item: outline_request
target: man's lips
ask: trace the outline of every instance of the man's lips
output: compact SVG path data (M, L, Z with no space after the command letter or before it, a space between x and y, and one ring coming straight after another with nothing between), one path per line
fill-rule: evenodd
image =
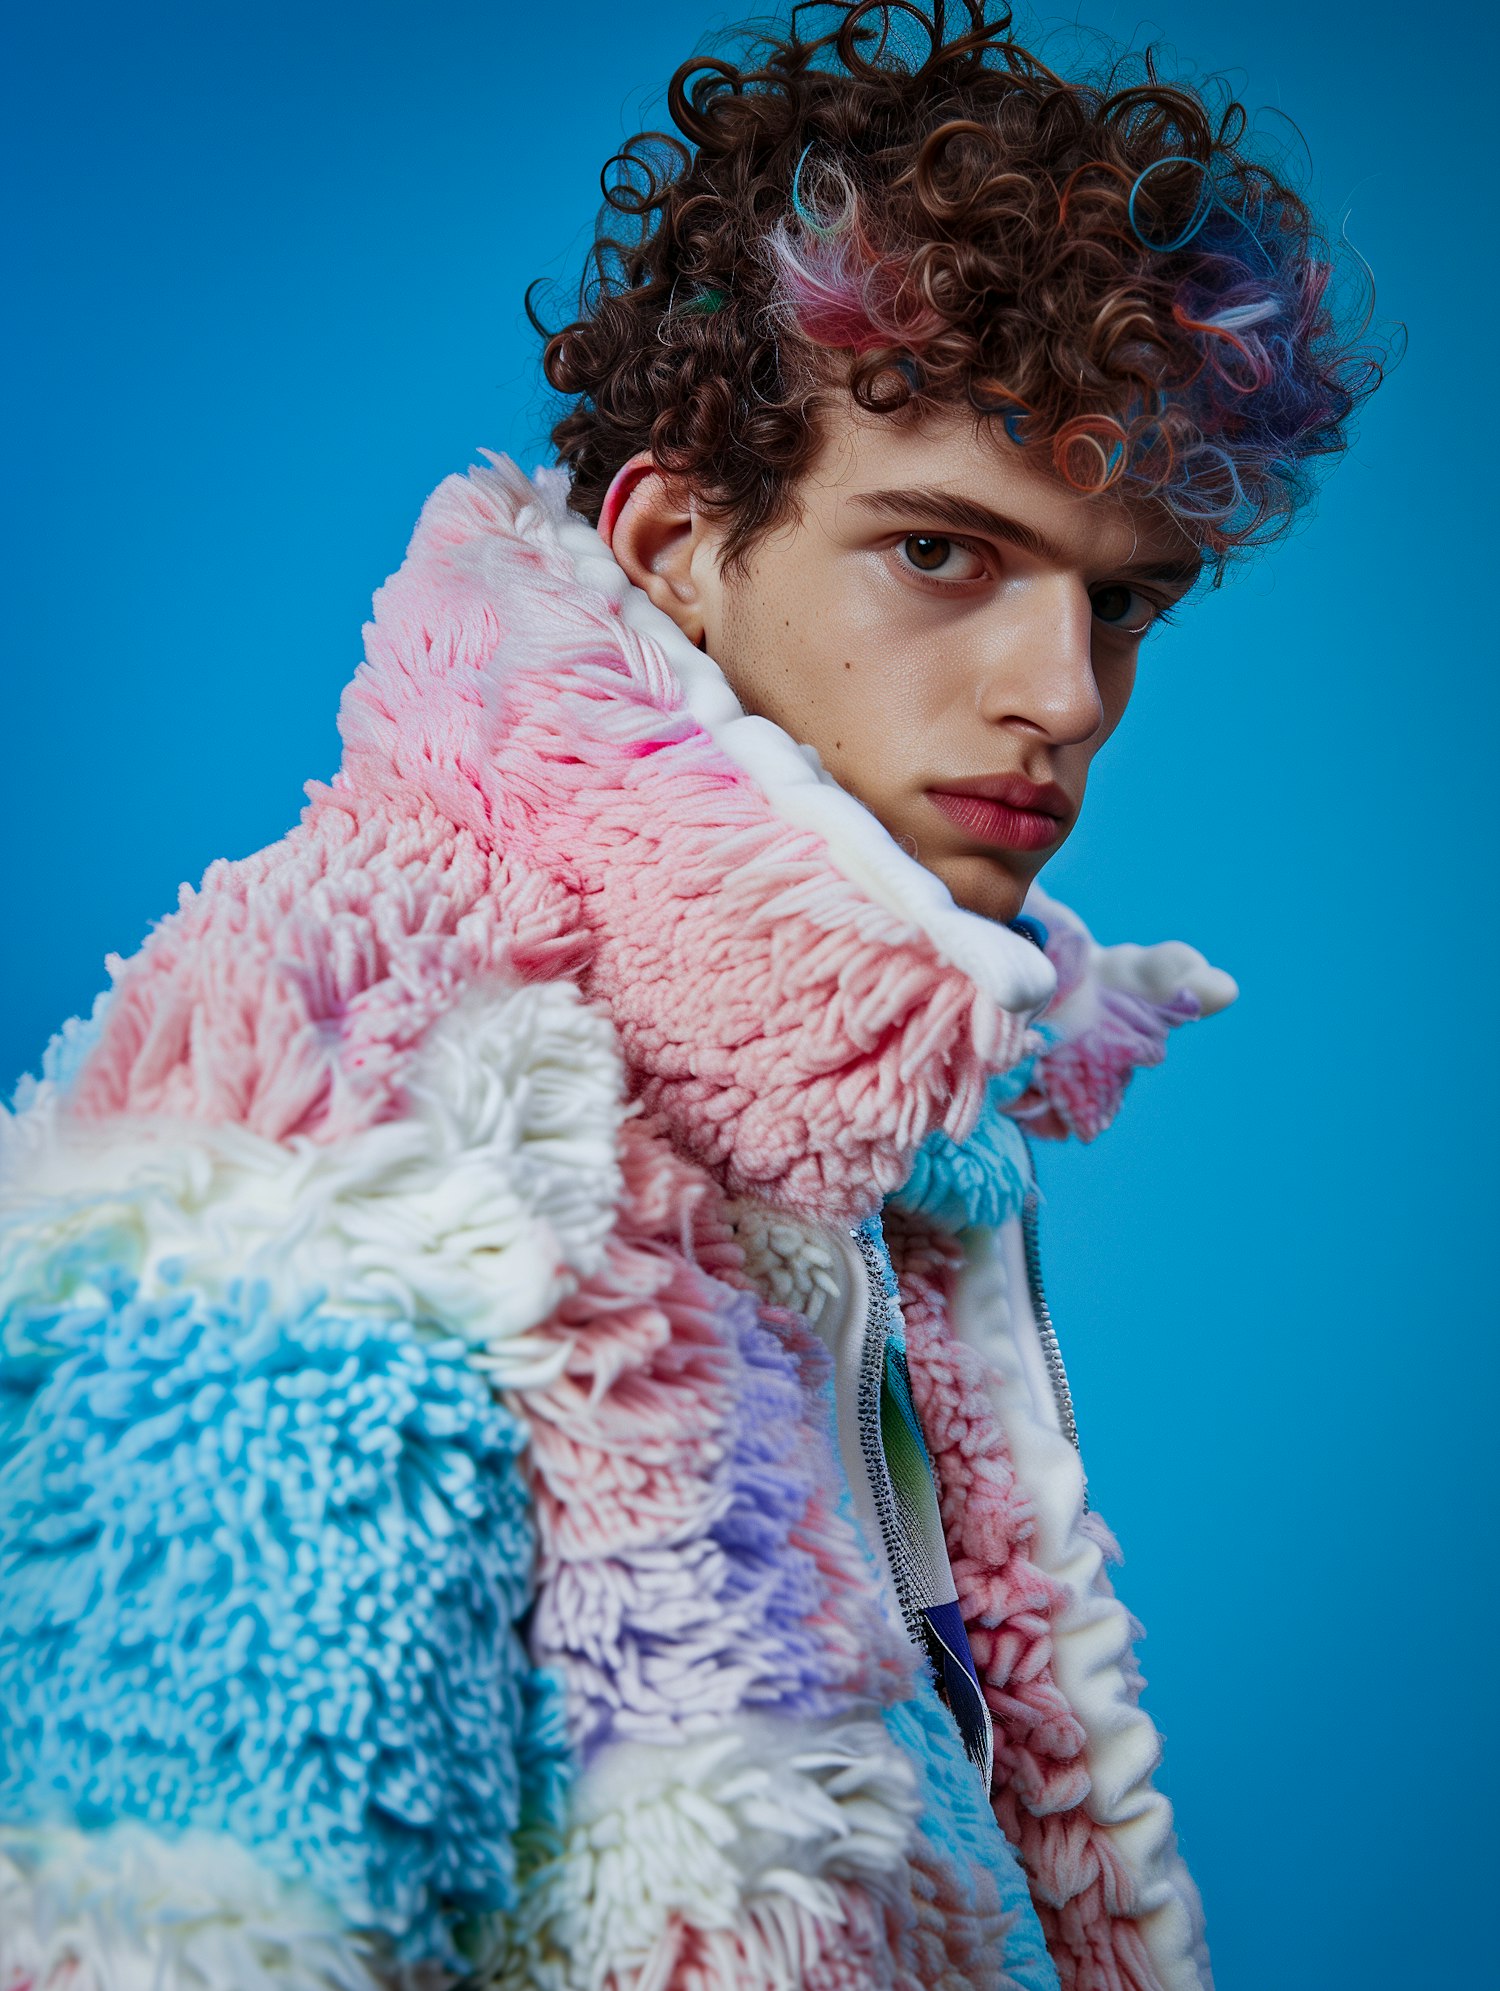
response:
M1060 840L1072 807L1065 791L1055 784L1036 785L1019 777L1001 776L961 782L928 791L929 799L948 819L979 843L1017 851L1038 850Z

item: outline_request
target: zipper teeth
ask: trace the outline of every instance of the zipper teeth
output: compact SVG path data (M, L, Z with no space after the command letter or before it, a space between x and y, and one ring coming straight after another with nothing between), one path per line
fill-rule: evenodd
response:
M1047 1300L1041 1270L1039 1239L1039 1196L1034 1187L1026 1193L1021 1212L1026 1270L1030 1299L1062 1433L1081 1458L1081 1448L1073 1399L1056 1329ZM1085 1481L1084 1508L1088 1512L1088 1495Z
M1026 1195L1022 1213L1026 1268L1031 1301L1063 1433L1076 1450L1080 1445L1072 1396L1056 1330L1045 1294L1041 1273L1038 1234L1038 1197L1034 1190Z
M872 1241L860 1230L849 1232L858 1250L867 1274L866 1328L859 1373L858 1408L860 1444L899 1603L910 1637L921 1645L924 1622L911 1587L880 1430L880 1396L884 1374L888 1320L883 1267Z

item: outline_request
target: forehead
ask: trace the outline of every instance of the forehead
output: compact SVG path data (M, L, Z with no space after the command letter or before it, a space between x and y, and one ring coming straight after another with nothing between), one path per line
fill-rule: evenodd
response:
M869 501L878 494L909 491L939 492L989 510L1030 528L1063 563L1090 571L1151 562L1197 563L1199 550L1175 519L1149 500L1132 505L1111 493L1091 496L1071 489L1042 462L1010 441L999 419L961 408L930 409L893 416L871 414L845 396L825 415L823 442L798 487L803 512L846 530L862 518L878 523Z

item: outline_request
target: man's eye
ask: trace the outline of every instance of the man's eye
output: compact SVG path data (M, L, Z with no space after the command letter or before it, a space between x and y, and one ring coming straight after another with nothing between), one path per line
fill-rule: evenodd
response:
M1124 584L1111 584L1092 591L1091 600L1095 617L1112 629L1131 634L1140 634L1150 627L1158 612L1155 604Z
M961 541L947 536L918 533L906 535L900 546L907 563L923 574L943 576L950 579L973 579L981 564L972 550ZM965 559L971 563L969 571L962 570Z

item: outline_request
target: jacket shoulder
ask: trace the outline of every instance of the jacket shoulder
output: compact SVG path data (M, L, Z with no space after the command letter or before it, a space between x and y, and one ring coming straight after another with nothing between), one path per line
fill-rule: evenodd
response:
M518 984L495 978L471 986L429 1030L404 1071L401 1113L328 1142L156 1114L83 1115L77 1092L109 1018L65 1037L3 1131L0 1225L0 1816L12 1829L216 1835L292 1885L309 1881L345 1922L407 1953L450 1959L449 1920L509 1906L527 1789L549 1783L546 1682L533 1672L517 1627L533 1598L534 1533L520 1422L501 1394L550 1380L567 1349L536 1330L602 1259L619 1203L622 1087L612 1029L567 980Z
M456 822L436 803L358 793L339 778L333 785L309 784L309 804L295 829L257 853L215 862L130 958L111 957L112 997L73 1091L76 1105L85 1115L144 1114L237 1125L279 1141L303 1134L323 1143L400 1113L406 1067L430 1030L471 983L499 979L526 983L578 977L592 951L575 894Z

